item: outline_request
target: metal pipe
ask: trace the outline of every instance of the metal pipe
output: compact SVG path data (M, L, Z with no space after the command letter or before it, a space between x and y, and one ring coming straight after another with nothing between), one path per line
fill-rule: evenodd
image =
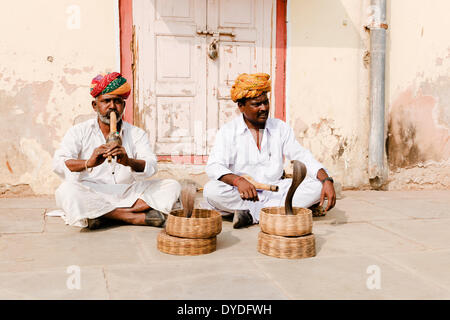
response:
M385 183L387 179L387 172L385 164L385 73L386 51L386 32L387 26L386 21L386 0L371 0L371 4L370 8L371 12L369 24L367 27L370 31L370 127L368 168L370 186L374 189L380 189Z

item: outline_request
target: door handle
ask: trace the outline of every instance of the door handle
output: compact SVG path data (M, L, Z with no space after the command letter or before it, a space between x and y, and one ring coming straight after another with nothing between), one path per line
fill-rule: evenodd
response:
M227 35L233 37L237 36L235 35L237 34L233 31L223 31L199 29L197 29L196 32L200 35L211 35L218 38L221 35Z
M196 29L197 34L202 35L206 35L210 34L208 30L197 29L197 31Z
M220 31L216 31L215 33L214 31L214 35L220 36L221 35L227 35L233 37L237 36L235 35L237 34L233 31L222 31L224 32Z

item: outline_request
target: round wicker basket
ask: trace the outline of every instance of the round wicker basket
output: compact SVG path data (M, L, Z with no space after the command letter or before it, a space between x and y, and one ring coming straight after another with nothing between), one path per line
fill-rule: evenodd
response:
M191 256L211 253L216 250L216 236L208 239L196 239L180 238L171 236L166 233L164 229L158 234L157 243L157 247L161 252L169 254Z
M306 258L316 256L315 245L315 238L313 234L311 234L299 237L286 237L267 234L263 232L260 232L258 238L258 251L263 254L278 258L293 259Z
M306 208L294 207L293 210L294 215L285 215L285 207L267 207L260 210L260 219L259 223L263 232L269 234L283 236L300 236L312 233L312 211Z
M214 210L198 209L194 209L191 218L184 217L183 210L173 210L168 216L166 223L165 229L168 235L184 238L197 239L208 239L213 237L220 233L222 229L222 218L220 213Z

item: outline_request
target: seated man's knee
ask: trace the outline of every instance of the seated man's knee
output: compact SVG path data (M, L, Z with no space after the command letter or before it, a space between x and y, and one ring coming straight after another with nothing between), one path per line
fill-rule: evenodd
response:
M74 201L81 201L85 200L86 195L83 191L83 187L80 183L72 181L65 181L55 190L55 200L58 206L62 207L64 204L71 203Z
M70 196L74 191L79 189L79 183L72 181L65 181L61 183L61 185L56 189L55 194L55 196L59 197Z
M295 193L293 199L293 205L300 207L308 207L320 201L320 198L322 189L322 185L320 181L314 180L305 180L300 186Z
M218 180L211 180L205 184L203 192L203 197L209 200L213 201L219 198L227 187L232 188L232 187L223 182L222 182Z
M164 179L164 182L167 187L170 191L176 193L178 197L179 196L181 191L181 186L179 182L173 179Z

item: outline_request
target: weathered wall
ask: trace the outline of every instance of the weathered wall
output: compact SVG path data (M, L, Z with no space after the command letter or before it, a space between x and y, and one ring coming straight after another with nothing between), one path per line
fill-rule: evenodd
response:
M389 31L388 44L387 88L388 120L389 132L387 142L387 148L390 171L389 180L389 189L450 188L450 57L450 21L448 17L450 2L446 0L436 0L424 2L420 0L390 0L388 4Z
M90 81L98 72L113 71L116 66L116 46L114 18L114 6L116 2L112 0L41 0L37 1L17 0L3 2L0 12L0 27L3 31L0 40L0 108L2 123L0 127L0 193L17 188L25 190L28 184L36 194L51 194L61 181L52 171L51 160L54 152L66 131L74 122L94 114L90 105L89 90ZM80 14L77 20L77 7Z
M361 187L368 184L367 166L369 121L368 88L368 75L367 62L364 58L368 45L368 34L363 27L366 20L366 1L354 0L289 0L290 15L288 28L290 44L289 76L288 109L289 122L293 126L299 141L303 146L311 150L318 160L324 163L334 177L346 188Z
M298 138L304 146L310 149L314 154L346 188L363 188L368 186L367 168L369 123L368 86L368 65L369 33L363 29L367 21L369 1L347 0L291 0L289 26L290 38L290 90L288 94L290 123L294 126ZM386 141L389 175L387 189L450 188L450 89L450 37L448 33L450 22L446 15L450 8L450 2L445 0L435 0L425 3L420 0L388 0L387 13L388 30L387 36L386 97Z
M0 102L2 125L0 129L0 195L7 190L50 195L61 181L51 170L51 158L63 135L74 123L93 115L88 92L91 78L99 72L115 70L117 63L114 12L115 0L42 0L36 1L18 0L4 3L0 12L0 27L5 31L0 38ZM369 121L367 52L369 35L364 29L369 0L290 0L289 41L289 63L288 120L295 129L298 140L318 157L345 188L360 188L368 185L367 158ZM428 1L425 7L422 0L388 0L388 30L386 84L389 176L389 189L428 188L450 188L449 136L450 116L449 70L450 66L450 23L446 16L450 8L450 2L443 0ZM81 21L78 29L75 11L71 11L71 5L79 5ZM173 176L172 172L163 165L161 174ZM200 175L198 167L188 171Z

